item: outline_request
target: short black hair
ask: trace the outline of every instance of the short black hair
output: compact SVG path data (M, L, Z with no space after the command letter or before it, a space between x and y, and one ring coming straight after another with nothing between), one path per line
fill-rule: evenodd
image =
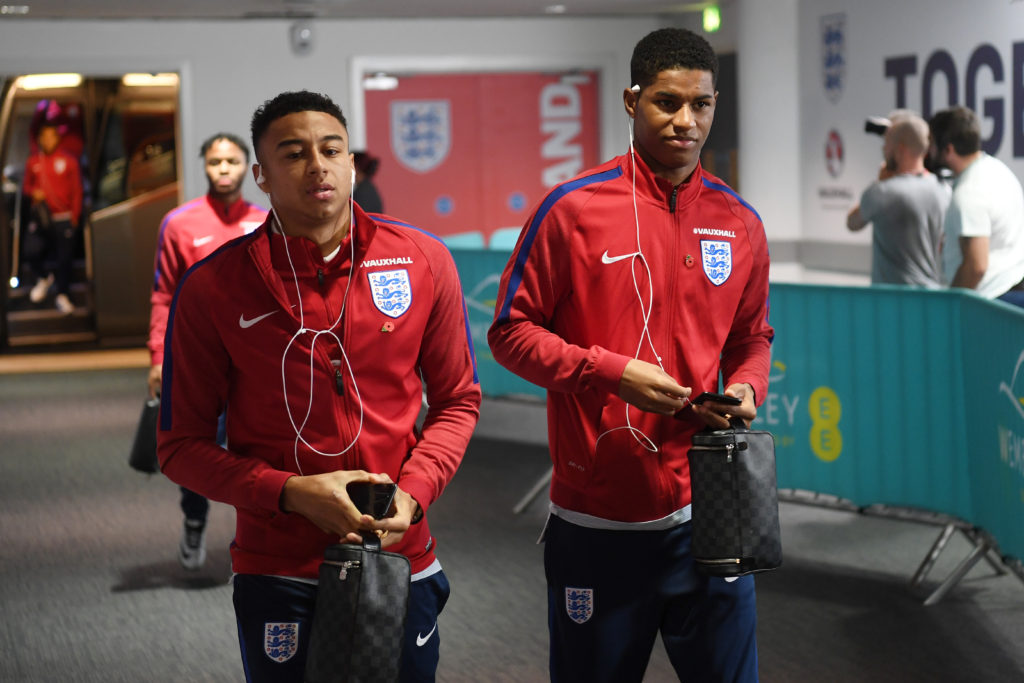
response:
M215 143L220 140L226 140L237 146L244 154L247 164L250 157L250 149L244 140L238 136L231 133L223 132L218 132L204 140L200 149L200 158L205 158L206 154L213 145Z
M712 74L712 84L717 90L717 80L719 72L718 59L710 45L704 38L689 30L680 28L664 28L653 31L640 40L635 46L630 63L631 83L645 87L651 84L660 72L667 70L684 69L707 71Z
M276 120L293 113L308 111L314 111L326 113L337 119L347 131L347 123L341 109L326 95L303 90L299 91L284 92L265 102L257 108L252 118L250 129L253 147L258 151L259 142L269 126Z
M951 144L958 155L966 156L981 150L981 134L979 121L974 111L962 106L955 106L937 112L929 122L929 128L937 149L941 152L947 145Z

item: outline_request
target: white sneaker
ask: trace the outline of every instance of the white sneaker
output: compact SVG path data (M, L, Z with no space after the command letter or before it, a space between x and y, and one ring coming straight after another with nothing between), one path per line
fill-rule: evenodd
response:
M39 279L32 288L29 295L30 301L34 303L40 303L46 298L48 291L54 280L53 273L44 278Z
M204 564L206 557L205 540L206 522L186 519L183 526L183 532L179 547L178 559L183 568L190 570L197 570Z
M75 308L73 304L65 294L61 293L56 296L55 303L56 308L64 315L70 315L74 312Z

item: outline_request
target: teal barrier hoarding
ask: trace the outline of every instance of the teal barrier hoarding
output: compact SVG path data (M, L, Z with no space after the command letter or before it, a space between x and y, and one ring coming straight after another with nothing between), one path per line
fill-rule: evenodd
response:
M501 274L509 257L509 252L484 249L465 249L451 249L457 267L466 302L470 328L477 360L478 375L483 393L488 396L509 396L524 395L542 397L546 394L543 389L526 381L506 370L495 361L487 343L487 331L493 321L496 298Z
M770 318L775 330L770 387L755 424L776 436L779 486L834 495L861 505L882 504L920 508L959 517L990 532L1005 554L1024 559L1024 310L961 291L930 291L897 287L840 287L773 283L770 296ZM544 395L544 391L499 367L487 348L486 333L493 315L500 275L510 255L506 251L453 250L466 296L482 388L486 396Z
M965 297L961 320L964 350L963 375L965 379L964 413L960 417L965 425L968 442L967 455L973 510L968 520L986 530L996 539L1004 553L1024 560L1024 310L1007 304Z
M758 424L776 434L779 487L825 492L863 505L879 503L927 508L966 518L970 515L971 502L967 468L963 384L959 369L962 350L956 322L962 294L880 287L868 288L774 285L770 297L770 319L776 331L769 394L759 412ZM785 407L781 415L772 414L773 402Z

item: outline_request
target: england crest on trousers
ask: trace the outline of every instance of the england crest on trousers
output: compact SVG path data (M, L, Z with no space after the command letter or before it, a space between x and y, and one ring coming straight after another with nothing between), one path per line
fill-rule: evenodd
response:
M583 588L565 587L565 603L567 613L570 619L579 624L583 624L591 618L594 608L594 591L590 588Z
M411 281L407 270L401 270L370 272L368 276L373 302L377 309L383 313L393 318L397 318L409 310L411 303Z
M732 264L731 243L724 241L701 240L701 249L702 265L705 273L711 282L716 286L723 284L731 276Z
M264 645L265 654L275 662L282 663L292 658L297 651L298 643L298 632L299 624L295 622L265 622Z
M451 144L451 127L450 104L449 100L427 100L409 101L397 100L390 103L391 144L394 155L400 163L415 172L426 173L440 164L448 155Z

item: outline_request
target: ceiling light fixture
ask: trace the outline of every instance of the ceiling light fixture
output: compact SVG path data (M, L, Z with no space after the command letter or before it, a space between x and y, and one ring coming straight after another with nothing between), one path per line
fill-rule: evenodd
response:
M49 74L33 74L21 76L16 80L16 87L26 90L36 90L54 88L71 88L79 86L83 79L81 74L73 73L53 73Z
M711 5L703 9L703 28L705 32L710 33L717 32L721 27L721 16L719 7L716 5Z
M398 78L382 72L378 72L371 76L364 77L362 82L364 90L393 90L397 88L399 83Z
M123 85L127 87L146 87L169 86L177 86L179 82L178 74L174 73L128 73L123 75L121 80Z

